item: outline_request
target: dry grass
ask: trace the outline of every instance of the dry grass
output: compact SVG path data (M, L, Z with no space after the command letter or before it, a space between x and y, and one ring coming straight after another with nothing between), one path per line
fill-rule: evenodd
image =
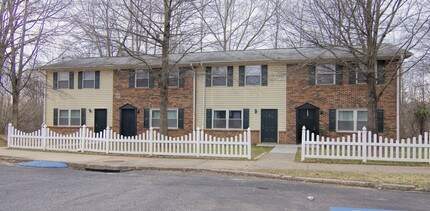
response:
M7 140L5 135L1 134L0 135L0 147L6 147L7 145Z

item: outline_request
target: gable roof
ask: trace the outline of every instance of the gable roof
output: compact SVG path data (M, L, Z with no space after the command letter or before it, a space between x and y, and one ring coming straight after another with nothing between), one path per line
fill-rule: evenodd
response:
M223 63L252 62L273 62L296 63L300 63L308 60L317 61L335 59L352 59L353 57L346 47L333 47L330 49L311 47L305 48L295 48L273 49L258 50L232 51L200 52L196 52L185 54L170 54L169 58L171 62L175 62L179 60L178 65L203 64L209 64L211 65ZM141 67L143 68L147 65L139 59L128 56L129 57L100 57L77 59L55 63L42 67L43 70L69 68L136 68ZM403 50L395 46L388 44L384 44L380 49L378 56L381 59L390 59L394 57L399 57L404 54ZM154 55L143 55L139 57L152 67L157 67L161 66L161 54ZM407 52L407 58L413 54Z

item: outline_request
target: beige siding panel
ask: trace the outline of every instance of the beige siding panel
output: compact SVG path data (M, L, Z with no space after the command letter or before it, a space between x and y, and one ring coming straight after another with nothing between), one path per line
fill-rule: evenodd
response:
M74 89L71 90L67 89L52 90L53 78L53 71L47 72L47 84L45 112L45 121L48 126L53 126L53 108L64 109L77 109L86 108L86 124L89 128L94 126L94 109L107 109L107 123L110 128L112 125L112 114L113 92L113 70L102 70L100 73L100 89L78 89L78 71L74 71ZM92 112L88 112L90 108Z
M268 86L238 86L239 70L239 65L234 65L234 76L233 87L205 87L205 75L201 73L206 71L203 69L199 69L200 74L197 75L196 110L196 127L205 127L205 108L215 109L241 109L246 108L250 109L250 128L253 130L260 130L260 121L261 109L278 109L278 131L285 131L286 127L286 72L286 65L274 63L268 65ZM204 100L205 98L205 107L203 105ZM258 113L254 113L256 109ZM203 93L204 89L207 92Z

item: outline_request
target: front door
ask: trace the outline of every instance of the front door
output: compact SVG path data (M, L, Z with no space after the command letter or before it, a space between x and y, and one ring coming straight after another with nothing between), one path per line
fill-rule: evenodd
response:
M278 126L277 109L262 109L261 112L261 141L264 142L272 142L277 143L278 130Z
M302 127L305 126L307 131L308 130L310 131L310 133L319 134L319 108L316 107L310 104L305 104L295 109L297 110L296 111L296 117L297 121L296 126L297 124L296 133L296 142L297 144L301 144L302 140Z
M129 106L124 106L121 110L120 130L120 134L126 136L135 136L137 128L136 127L136 108Z
M107 128L107 109L95 109L94 116L95 121L94 124L94 132L97 133L102 131Z

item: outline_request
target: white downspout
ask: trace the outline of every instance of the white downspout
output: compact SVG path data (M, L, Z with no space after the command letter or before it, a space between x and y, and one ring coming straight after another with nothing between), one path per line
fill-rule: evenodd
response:
M202 108L202 122L201 126L202 124L202 129L206 129L205 126L206 125L205 122L206 118L205 111L206 110L205 107L206 107L205 102L205 95L206 89L205 91L206 83L206 71L203 69L204 75L204 82L201 84L203 84L202 93L203 97ZM200 67L203 68L203 67L203 63L200 63Z
M42 125L46 125L46 104L47 94L48 74L46 70L45 72L44 92L43 99L44 97L43 102L43 121Z
M190 63L190 66L193 71L194 75L193 76L193 131L195 131L196 127L196 113L195 115L196 111L196 72L194 68L193 67L192 63Z
M401 85L400 82L401 84L400 76L401 78L400 71L402 67L401 65L398 69L397 67L397 84L396 88L397 90L396 95L397 100L396 107L396 136L397 140L400 140L400 108L401 94L400 96L401 88L400 90ZM403 54L401 57L401 63L403 63Z

